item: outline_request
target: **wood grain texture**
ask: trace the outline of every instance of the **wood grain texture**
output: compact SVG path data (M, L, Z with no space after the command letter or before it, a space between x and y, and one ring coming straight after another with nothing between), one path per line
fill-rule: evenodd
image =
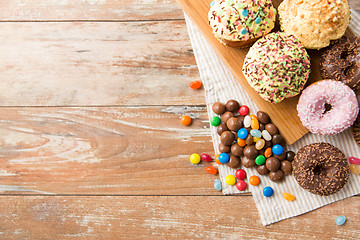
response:
M4 1L0 1L0 21L74 21L81 20L100 21L145 20L185 19L183 13L174 0L141 0L137 1L127 0L59 0L8 0Z
M16 23L0 23L0 32L9 33L0 35L0 71L1 91L0 106L53 106L148 105L196 105L205 104L204 94L200 91L195 91L189 88L188 84L192 81L199 80L199 74L187 33L185 22L181 21L167 21L118 23L114 22L90 23L52 23L38 22Z
M248 196L230 196L226 197L216 196L211 197L195 196L130 196L116 197L56 196L52 197L42 196L28 196L24 197L14 196L0 196L0 212L2 220L0 227L0 235L2 239L143 239L299 239L358 239L360 221L358 217L360 213L359 197L355 197L329 205L304 215L279 222L265 228L262 225L252 198ZM342 226L336 226L335 221L336 217L343 214L347 216L347 222ZM217 211L218 207L222 211Z

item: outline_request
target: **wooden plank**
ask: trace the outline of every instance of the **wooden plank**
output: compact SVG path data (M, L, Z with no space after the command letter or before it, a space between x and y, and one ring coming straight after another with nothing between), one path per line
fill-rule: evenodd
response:
M0 21L40 21L89 20L104 21L111 20L119 21L124 20L137 20L182 19L184 18L183 13L174 0L142 0L138 1L126 0L73 0L69 1L43 0L9 0L5 1L1 1L0 6L1 10L0 15Z
M23 197L15 196L0 196L0 211L2 222L0 226L1 239L142 239L254 239L358 239L360 219L359 221L360 208L358 202L360 197L354 197L335 203L298 217L285 220L267 227L262 225L254 203L250 196L215 196L211 197L195 196L122 196L118 197L55 196L51 197L43 196L27 196ZM338 215L345 215L348 220L343 226L337 226L334 221Z
M204 92L191 90L188 85L191 81L199 80L199 74L186 29L185 21L132 22L128 23L105 22L97 23L74 23L70 22L62 23L45 23L41 22L19 23L1 23L0 32L7 33L0 35L0 56L1 106L46 106L133 105L200 105L205 103Z
M190 195L207 195L222 194L213 188L213 181L218 177L208 174L204 168L210 164L200 164L195 166L189 162L189 156L193 153L207 153L214 156L207 114L205 107L168 106L166 107L124 107L64 108L60 107L50 108L0 108L0 193L10 194L14 193L29 194L124 194L167 195L171 194ZM186 127L181 125L179 118L184 114L189 114L193 119L193 125Z

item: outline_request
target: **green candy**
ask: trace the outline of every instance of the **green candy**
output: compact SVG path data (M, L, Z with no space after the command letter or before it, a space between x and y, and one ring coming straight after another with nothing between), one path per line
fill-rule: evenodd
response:
M261 155L258 155L255 160L255 163L258 165L264 165L266 161L266 160L265 156Z
M221 122L221 119L217 116L215 116L211 118L210 121L211 125L214 126L219 126Z

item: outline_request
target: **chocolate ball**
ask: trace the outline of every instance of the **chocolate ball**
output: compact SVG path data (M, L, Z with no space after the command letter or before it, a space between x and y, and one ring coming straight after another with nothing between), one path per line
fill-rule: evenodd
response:
M293 151L287 151L286 154L286 160L290 161L291 162L294 160L295 154Z
M233 141L234 143L235 137L233 133L229 131L226 131L222 133L220 137L221 144L222 142L225 145L232 145Z
M241 105L237 102L239 101L233 100L229 100L226 104L226 109L229 111L233 112L237 112L239 110L240 106Z
M269 171L266 167L265 165L258 165L256 168L257 172L261 175L266 175L270 172Z
M276 144L283 145L284 143L284 139L280 134L276 134L272 136L272 142L275 146Z
M274 181L275 182L279 182L283 180L284 178L284 173L280 170L278 170L274 172L270 172L269 175L270 180Z
M218 149L219 147L219 151L222 153L230 153L231 149L230 146L225 145L222 143L220 143Z
M280 166L280 160L275 157L271 157L267 159L265 165L268 170L272 172L274 172L278 170Z
M258 111L257 114L257 118L260 123L265 124L266 124L270 122L270 118L268 114L262 111Z
M255 166L256 164L254 159L251 159L245 156L244 156L241 161L242 165L247 168L250 168Z
M238 157L234 155L230 155L230 158L228 163L226 163L226 165L232 168L237 168L239 167L241 162L239 157Z
M278 134L278 129L274 124L270 123L269 123L265 125L265 130L267 130L270 134L270 135L274 136L272 135Z
M236 143L234 143L231 147L231 153L236 156L241 157L243 154L243 147L241 147Z
M217 128L217 133L221 136L222 133L226 131L229 131L228 126L227 128L226 124L222 124L224 123L220 124Z
M292 163L290 161L284 160L285 161L281 161L281 169L285 175L290 175L292 172Z
M219 115L223 114L225 112L226 108L225 104L219 102L215 102L212 107L213 112Z
M249 133L245 140L246 141L246 145L250 146L251 145L253 144L253 135L252 137Z
M263 148L259 150L257 151L259 151L259 155L265 155L265 150L267 149Z
M255 147L254 145L249 145L251 146L247 146L245 147L243 152L245 156L249 158L254 159L259 155L258 151Z
M221 118L224 123L227 123L227 120L232 117L234 117L234 114L231 112L225 112L222 116Z
M265 141L265 144L263 148L266 150L267 148L272 147L272 142L270 141Z
M276 154L272 155L277 158L281 161L286 159L286 155L285 151L280 155L274 155Z
M237 131L241 128L243 124L235 117L232 117L227 120L226 124L229 130L237 132L235 131Z
M259 123L259 130L261 131L265 130L265 124Z
M244 121L245 116L239 115L237 116L238 120L241 122L242 126Z

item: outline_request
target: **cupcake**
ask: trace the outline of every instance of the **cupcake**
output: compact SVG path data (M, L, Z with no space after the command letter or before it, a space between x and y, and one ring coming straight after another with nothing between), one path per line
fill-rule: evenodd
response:
M347 0L284 0L279 6L278 10L281 29L288 34L291 34L298 38L305 48L314 49L318 49L329 46L331 40L335 40L341 38L344 34L349 23L350 17L350 12Z
M250 86L265 100L272 103L278 103L285 99L299 94L304 87L309 77L310 71L310 59L305 49L301 44L300 41L293 36L282 32L277 32L275 33L271 33L260 39L251 47L245 58L242 71Z
M276 10L273 6L271 0L215 0L210 4L211 8L208 14L209 23L213 30L214 36L222 43L229 46L239 48L244 48L249 46L257 40L258 38L263 36L270 32L274 27L274 23L276 18Z

